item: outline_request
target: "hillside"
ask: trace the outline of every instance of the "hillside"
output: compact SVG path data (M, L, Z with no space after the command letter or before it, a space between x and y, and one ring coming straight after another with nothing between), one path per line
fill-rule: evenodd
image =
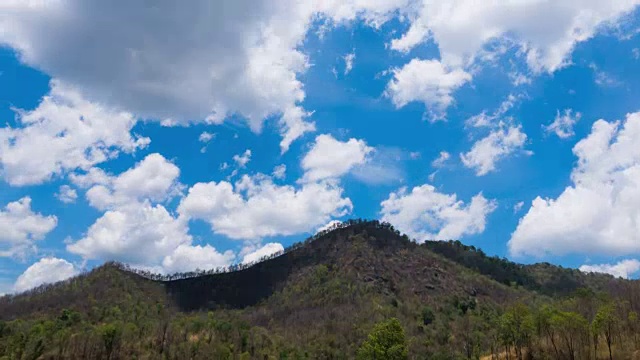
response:
M552 304L561 310L580 302L585 321L592 321L598 304L609 298L634 299L638 293L637 282L618 280L606 275L589 275L548 265L521 266L502 259L488 257L478 250L455 242L416 244L385 223L353 221L347 226L323 233L294 246L281 255L236 271L210 274L179 275L161 279L128 271L123 266L111 263L59 284L44 286L24 294L0 298L0 358L103 358L194 359L226 358L233 359L298 358L353 359L375 324L396 317L403 326L409 358L438 358L447 359L475 357L504 349L500 321L520 304L533 314L542 304ZM632 301L617 309L627 317L639 305ZM523 344L509 340L507 348L522 348ZM615 351L626 354L634 349L626 345Z

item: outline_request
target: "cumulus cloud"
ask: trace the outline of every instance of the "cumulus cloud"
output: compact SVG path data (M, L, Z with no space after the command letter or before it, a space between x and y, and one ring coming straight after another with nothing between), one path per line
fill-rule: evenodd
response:
M546 126L543 125L543 129L548 133L554 132L559 138L564 139L568 138L575 135L574 130L574 126L580 119L582 115L579 111L573 114L573 110L569 109L565 109L562 115L558 109L555 120L550 124Z
M62 185L59 189L58 193L55 194L56 198L57 198L62 202L66 204L75 203L78 197L77 192L76 190L72 188L68 185Z
M18 277L14 286L14 292L22 292L39 286L45 284L54 283L65 280L78 274L79 272L77 268L72 264L63 259L52 257L47 257L41 259L29 267Z
M186 219L175 217L161 203L174 198L181 193L182 186L179 182L180 169L161 155L156 153L149 155L129 169L116 176L108 174L98 169L92 169L84 174L73 174L72 181L80 186L88 189L86 195L92 207L106 211L88 229L83 237L67 244L67 250L85 259L106 260L118 260L135 266L165 273L191 271L197 268L206 269L230 264L234 258L233 252L220 253L210 245L200 246L193 246Z
M636 259L626 259L614 264L586 264L579 267L581 271L589 273L593 272L598 273L604 273L623 278L627 279L637 273L640 269L640 262Z
M303 133L314 129L313 124L305 121L307 114L298 104L304 99L303 85L296 77L308 68L307 58L298 48L305 36L316 8L304 2L274 1L193 1L188 7L169 4L128 3L124 6L106 6L103 2L71 0L33 3L13 2L0 4L0 41L18 50L22 61L81 89L90 99L104 102L111 106L129 111L143 118L161 119L167 124L184 124L195 121L221 123L229 114L238 114L244 117L254 131L260 131L264 119L272 115L280 115L283 149ZM87 42L97 43L101 46L86 47Z
M86 196L92 206L102 210L130 204L139 201L149 200L156 202L162 202L180 193L182 186L178 180L180 172L179 168L159 154L154 153L147 156L132 168L116 176L111 176L100 172L100 170L95 170L86 174L98 182L87 191ZM75 175L76 181L88 183L81 175Z
M401 68L392 69L393 79L387 84L386 94L397 108L401 108L411 102L416 101L424 103L431 115L433 120L442 119L445 111L454 101L452 93L471 79L471 75L460 68L452 69L437 60L425 60L413 59Z
M17 120L19 127L14 128L8 127L0 128L0 173L4 179L12 185L28 185L39 184L48 180L52 177L78 169L86 170L95 165L117 156L119 151L132 152L140 148L146 147L150 140L148 138L132 136L130 132L135 123L134 117L129 113L110 110L98 104L87 101L75 90L57 81L52 81L50 93L44 97L36 109L29 111L17 111Z
M57 216L47 216L34 212L31 208L31 197L24 197L17 201L8 203L4 208L0 210L0 256L24 256L27 251L35 250L35 242L41 240L57 226Z
M527 255L542 256L546 254L559 255L569 253L592 253L617 255L634 254L640 251L640 228L637 220L640 215L640 149L637 145L640 140L640 113L627 114L626 120L622 122L607 122L601 119L594 123L590 135L578 142L572 150L579 160L571 175L572 183L555 199L538 197L534 200L527 214L522 217L508 244L511 255Z
M171 4L128 3L124 6L113 7L99 1L69 0L48 2L27 2L11 1L0 4L0 43L17 50L22 62L40 69L80 91L92 101L148 119L160 119L165 124L186 124L199 121L218 124L234 113L245 119L254 131L260 131L266 118L277 116L282 136L281 148L284 153L294 140L316 127L307 119L311 113L300 106L306 94L299 77L310 65L301 47L312 24L322 18L326 30L337 24L359 20L376 27L393 18L409 21L409 29L390 43L391 49L406 52L431 38L438 46L442 61L415 59L401 69L395 69L395 79L390 82L387 92L398 108L411 101L423 101L438 118L453 100L451 93L472 77L463 69L477 57L486 58L487 46L500 41L502 48L516 45L534 72L553 71L569 63L571 52L577 43L590 39L601 28L614 23L638 4L638 0L622 0L614 2L565 0L552 2L540 0L483 4L460 0L448 2L401 0L330 0L317 2L276 0L192 1L189 6L176 7ZM86 47L88 42L102 45Z
M280 235L289 235L310 231L327 222L333 217L343 216L352 210L352 204L349 198L342 198L342 189L332 182L323 182L307 183L298 188L289 185L279 186L273 183L272 178L259 174L255 176L244 175L235 185L225 181L194 184L189 190L188 194L181 202L178 208L181 217L192 219L201 219L209 222L213 231L233 239L255 240L265 237Z
M433 186L427 184L415 187L409 192L404 188L390 194L389 198L381 202L381 220L392 224L401 231L421 242L427 240L439 240L458 239L467 235L471 235L483 232L485 228L486 218L496 207L495 201L487 199L480 193L473 197L468 205L457 199L456 194L449 194L439 193Z
M209 245L201 246L193 246L181 244L174 250L172 254L165 257L162 262L164 271L168 273L185 272L196 270L207 270L216 268L229 266L235 259L235 254L229 250L222 253L218 252L215 248Z
M459 156L466 167L474 169L477 176L483 176L494 170L497 162L522 148L526 142L527 136L521 130L521 126L507 126L491 131L489 135L475 142L470 151Z
M279 243L268 243L263 246L253 250L245 255L242 262L246 264L256 262L265 257L279 252L284 251L283 245Z
M159 264L168 255L181 245L189 245L192 239L188 232L187 224L175 218L161 205L154 205L147 203L133 203L129 205L122 205L112 210L108 210L89 227L85 236L79 240L67 245L67 250L86 259L116 260L135 265L152 265Z
M369 159L369 155L375 150L368 146L365 141L352 138L344 142L338 140L327 134L323 134L316 137L315 141L308 153L303 158L301 165L305 173L301 181L306 182L311 182L324 179L337 178L347 173L357 165L365 164Z
M592 0L577 2L569 0L555 1L534 0L530 1L495 2L488 3L463 0L436 2L424 0L407 7L406 11L410 19L410 27L402 36L391 42L391 48L405 53L431 38L438 45L443 63L452 66L463 66L472 62L488 44L497 41L517 46L522 51L529 66L534 72L552 72L570 63L570 55L576 45L593 37L601 27L614 23L620 17L634 9L639 2L635 0L627 0L612 2Z

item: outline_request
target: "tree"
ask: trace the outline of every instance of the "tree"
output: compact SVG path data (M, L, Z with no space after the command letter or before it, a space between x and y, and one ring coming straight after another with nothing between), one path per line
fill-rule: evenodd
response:
M560 336L567 350L567 357L572 360L576 359L576 353L581 339L583 339L588 329L588 321L581 315L575 312L568 312L558 311L553 314L550 320L550 325Z
M613 334L617 325L619 320L616 314L616 310L614 304L608 303L601 306L598 310L592 323L593 330L595 334L603 334L608 348L610 360L613 360L611 347L613 340Z
M633 336L634 345L637 347L638 346L638 342L637 335L639 331L638 326L638 313L634 311L630 311L628 314L627 319L629 331Z
M99 330L100 335L103 341L106 353L106 358L110 359L120 337L121 331L120 327L115 324L111 323L107 324L101 326Z
M521 360L523 359L523 349L529 342L534 330L534 320L527 306L521 303L517 303L511 307L502 315L500 323L500 329L502 341L506 348L508 355L509 353L509 347L514 346L517 358Z
M548 305L544 305L536 312L536 325L539 337L547 337L553 348L556 356L556 358L560 358L558 347L556 343L557 330L552 321L553 317L558 313L558 310Z
M398 319L391 318L376 325L358 351L358 359L363 360L401 360L408 359L408 351L405 337L405 333Z

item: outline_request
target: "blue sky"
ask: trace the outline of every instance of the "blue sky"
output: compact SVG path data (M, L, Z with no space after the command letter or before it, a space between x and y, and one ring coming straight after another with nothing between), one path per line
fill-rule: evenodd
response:
M358 217L388 221L417 240L458 239L496 255L525 263L543 261L634 278L640 269L640 152L636 144L640 139L640 24L636 1L621 1L612 5L594 1L549 3L542 1L487 5L455 0L448 7L415 0L280 2L194 2L188 7L146 8L142 4L114 10L98 2L66 1L27 7L17 2L0 6L0 93L0 293L18 291L67 277L112 259L160 272L188 271L254 260L305 238L332 221Z

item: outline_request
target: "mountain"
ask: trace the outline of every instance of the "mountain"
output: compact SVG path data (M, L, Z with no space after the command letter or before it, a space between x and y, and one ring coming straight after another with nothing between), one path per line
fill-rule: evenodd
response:
M351 221L290 247L284 253L249 266L235 266L232 271L182 274L165 277L135 271L116 263L108 263L87 273L57 284L42 286L27 293L0 298L0 359L85 359L184 359L348 359L356 357L365 340L372 341L374 326L392 318L399 319L408 356L417 359L444 359L473 358L499 352L529 353L551 351L547 348L535 350L533 340L544 333L533 325L541 307L553 306L554 315L575 312L589 323L593 322L600 308L614 299L618 300L616 319L628 318L637 310L640 293L638 283L600 274L588 274L547 264L519 265L504 259L486 256L481 250L455 242L429 242L419 245L386 224L375 221ZM531 320L531 329L526 338L505 338L505 322L524 307ZM625 357L636 349L627 337L614 351ZM596 353L587 346L584 354ZM625 320L625 328L632 325Z

